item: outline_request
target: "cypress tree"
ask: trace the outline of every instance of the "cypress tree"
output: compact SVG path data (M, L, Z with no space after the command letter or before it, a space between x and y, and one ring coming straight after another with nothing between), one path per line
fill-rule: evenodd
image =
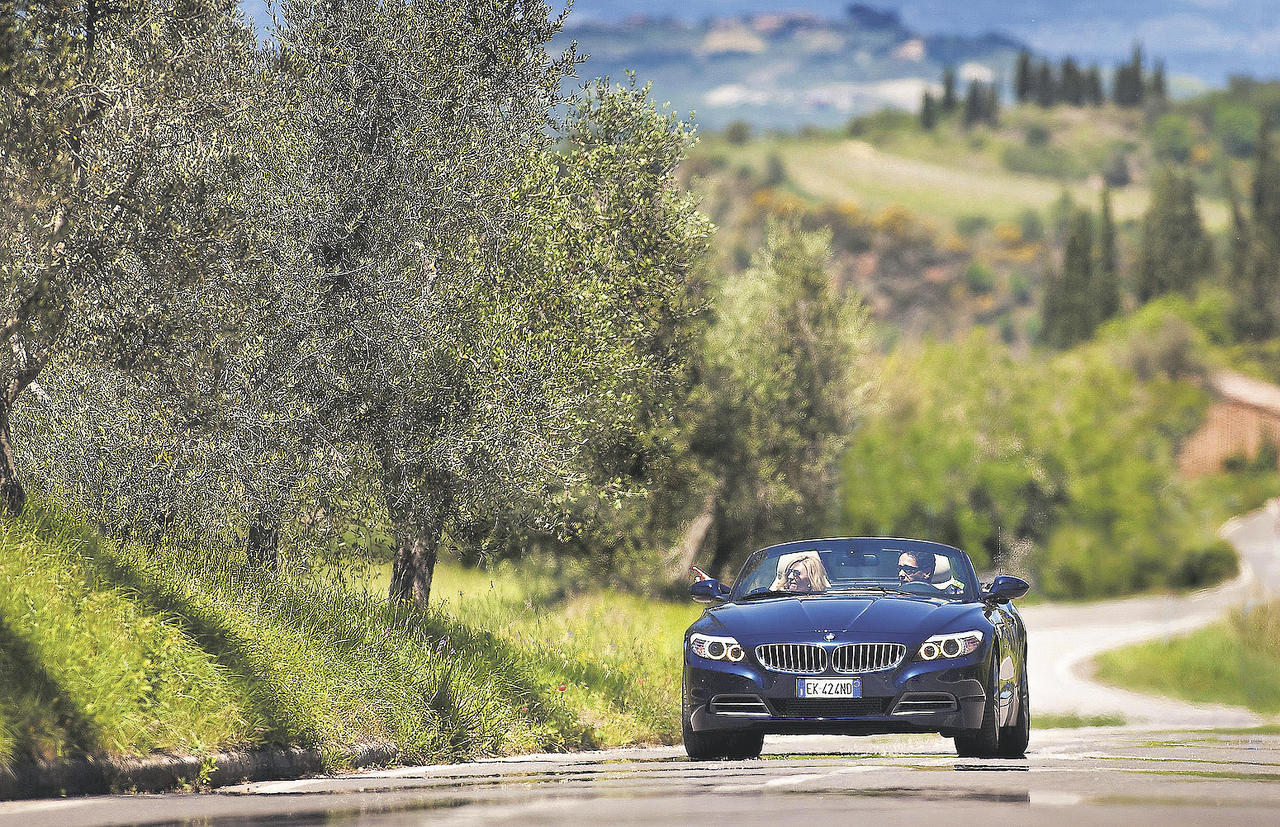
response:
M1267 265L1275 259L1265 256L1266 243L1255 237L1254 229L1244 212L1238 196L1228 177L1228 191L1232 213L1230 280L1234 302L1230 315L1230 321L1234 334L1241 339L1264 339L1274 335L1276 328L1276 301L1275 292L1280 275L1274 266Z
M922 128L927 131L933 130L936 126L937 114L937 104L931 92L926 90L923 94L922 103L920 113L920 120Z
M1229 179L1228 186L1232 209L1231 281L1236 302L1231 315L1232 326L1238 336L1248 339L1260 339L1275 335L1280 327L1280 164L1275 157L1268 126L1264 122L1255 150L1255 166L1251 192L1252 217L1246 217Z
M1036 101L1039 106L1046 108L1053 106L1058 100L1058 91L1052 69L1048 61L1044 61L1039 66L1036 79Z
M1280 159L1276 158L1275 151L1270 134L1270 125L1264 117L1255 149L1255 168L1251 190L1252 216L1257 228L1257 232L1280 246Z
M1063 297L1062 272L1050 265L1045 274L1045 289L1043 302L1041 310L1041 319L1040 338L1043 343L1053 347L1059 347L1059 333L1058 326L1062 311Z
M1113 100L1118 106L1131 108L1139 106L1143 103L1145 94L1142 63L1143 59L1140 44L1135 44L1130 62L1117 68L1115 75L1113 87Z
M1157 60L1154 65L1149 84L1149 92L1152 99L1158 102L1164 102L1167 98L1167 92L1164 63L1163 60Z
M985 97L980 81L971 81L967 90L963 111L963 122L966 128L986 119L984 112L985 104Z
M1089 211L1078 208L1071 217L1061 273L1051 275L1049 291L1046 295L1045 314L1043 321L1044 339L1049 344L1063 349L1089 338L1097 324L1097 314L1094 301L1093 221Z
M1082 106L1085 100L1085 90L1084 77L1078 65L1073 58L1067 57L1062 61L1060 73L1061 77L1061 85L1060 97L1063 102L1072 106Z
M1066 295L1064 332L1069 338L1071 344L1087 339L1094 330L1096 312L1092 302L1094 281L1093 250L1093 218L1087 210L1079 209L1073 219L1064 254L1063 279Z
M1104 187L1101 198L1100 214L1098 223L1097 258L1094 274L1093 301L1096 322L1105 321L1115 315L1120 310L1120 295L1118 277L1116 238L1111 202L1110 187Z
M957 106L956 87L956 77L954 68L950 66L944 67L943 78L943 95L941 103L941 108L944 113L949 114L955 111Z
M1137 298L1143 302L1172 291L1190 292L1198 280L1209 272L1213 265L1212 247L1203 227L1196 203L1195 187L1189 175L1180 175L1170 168L1164 168L1156 178L1150 204L1143 218L1141 247L1137 278Z
M1101 106L1105 101L1105 97L1102 86L1101 75L1099 67L1095 64L1090 66L1085 76L1085 99L1091 106Z
M1031 92L1033 84L1030 52L1024 49L1019 52L1016 65L1014 89L1015 100L1019 103L1026 102Z

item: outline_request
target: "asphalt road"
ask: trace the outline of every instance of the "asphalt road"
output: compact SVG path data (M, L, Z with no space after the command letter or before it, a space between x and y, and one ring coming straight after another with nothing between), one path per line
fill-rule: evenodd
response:
M0 824L27 827L117 824L272 825L355 824L382 825L518 822L523 824L684 823L692 820L733 824L828 823L870 818L882 823L917 823L930 818L961 825L1009 818L1041 824L1280 824L1280 727L1257 729L1261 719L1244 709L1196 706L1097 686L1082 671L1092 654L1136 640L1176 634L1211 621L1233 606L1280 592L1280 563L1274 515L1258 511L1223 528L1246 564L1240 578L1215 590L1181 597L1149 597L1080 606L1031 606L1024 612L1031 635L1030 678L1034 711L1121 713L1129 723L1119 728L1035 729L1026 760L957 760L950 741L936 736L769 737L760 760L740 762L689 762L680 748L632 749L483 761L457 765L404 768L329 778L249 784L205 794L130 796L0 803Z

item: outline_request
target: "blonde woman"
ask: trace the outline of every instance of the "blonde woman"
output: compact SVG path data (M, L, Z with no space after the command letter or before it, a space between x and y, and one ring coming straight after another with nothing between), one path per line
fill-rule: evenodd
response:
M770 588L774 591L798 593L823 593L830 585L824 566L816 552L801 552L780 556L778 564L777 577Z

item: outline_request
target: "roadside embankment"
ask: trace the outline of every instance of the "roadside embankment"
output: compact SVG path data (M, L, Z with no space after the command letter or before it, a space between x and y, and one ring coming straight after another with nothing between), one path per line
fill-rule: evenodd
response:
M609 594L577 597L527 583L484 591L477 574L456 590L444 574L438 591L459 596L426 612L388 605L383 599L310 574L275 575L247 569L241 561L109 541L83 526L33 507L21 519L0 525L0 797L205 785L350 768L367 763L434 763L516 753L674 740L677 722L671 697L678 678L667 674L672 634L677 648L684 615L670 623L661 619L667 603L653 607L658 614L619 609Z

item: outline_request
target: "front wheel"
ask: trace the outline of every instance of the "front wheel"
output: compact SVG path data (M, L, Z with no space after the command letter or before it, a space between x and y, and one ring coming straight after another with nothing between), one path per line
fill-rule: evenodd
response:
M1000 728L997 724L997 693L999 686L998 676L999 660L998 653L993 653L993 673L986 689L987 696L983 709L983 714L980 727L974 730L964 730L953 736L958 757L993 758L999 755Z
M693 760L707 760L718 759L741 760L758 758L763 748L763 732L720 732L716 731L698 732L693 729L691 723L691 711L686 688L682 693L682 737L687 756Z
M1001 728L999 739L999 756L1006 758L1024 758L1029 741L1030 725L1029 692L1026 673L1024 668L1021 676L1019 694L1019 707L1015 724L1009 727Z

